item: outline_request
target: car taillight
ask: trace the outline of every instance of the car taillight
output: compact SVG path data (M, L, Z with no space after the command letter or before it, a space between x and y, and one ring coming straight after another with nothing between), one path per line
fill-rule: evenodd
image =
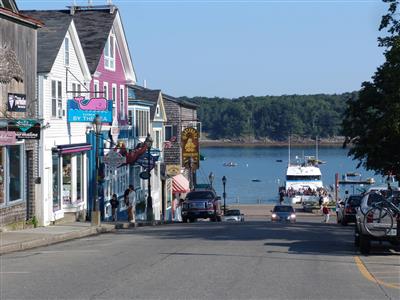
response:
M371 213L366 216L367 218L367 223L372 223L373 221L373 214Z

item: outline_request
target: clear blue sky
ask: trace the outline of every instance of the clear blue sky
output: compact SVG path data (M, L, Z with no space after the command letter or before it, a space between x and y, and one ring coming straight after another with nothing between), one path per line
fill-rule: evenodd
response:
M338 93L358 90L362 82L370 80L377 67L384 61L383 50L377 46L378 28L381 17L388 9L381 0L297 0L285 1L253 0L202 0L113 0L120 9L139 84L146 80L148 88L159 88L174 96L208 96L237 97L251 95L264 95ZM20 9L62 9L71 4L73 0L16 0ZM77 5L87 5L87 0L77 0ZM93 0L93 4L105 4L106 0Z

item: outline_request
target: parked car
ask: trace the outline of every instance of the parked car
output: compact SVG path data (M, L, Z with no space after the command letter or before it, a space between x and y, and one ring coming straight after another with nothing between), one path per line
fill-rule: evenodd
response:
M271 215L271 222L288 222L295 223L296 221L296 216L294 208L290 205L276 205L272 211L271 209L272 214Z
M209 218L211 222L212 221L221 221L221 212L220 197L216 195L215 191L212 189L207 190L195 190L188 193L182 206L182 221L185 222L189 221L193 222L200 218L205 219Z
M346 225L350 222L356 222L356 210L360 205L362 197L362 195L350 195L345 201L343 205L339 207L337 218L338 223L340 223L345 226Z
M243 222L244 222L244 214L241 214L240 210L238 209L230 209L232 210L227 210L225 214L223 215L222 220L225 221Z
M392 229L386 233L379 236L373 235L367 231L364 225L364 220L366 223L370 223L374 222L373 218L368 213L369 209L376 203L383 201L385 199L384 195L388 195L388 191L381 190L379 191L374 191L366 193L361 200L360 205L357 209L356 216L356 224L354 238L354 243L356 247L359 247L361 254L369 254L371 246L371 241L385 241L397 245L400 243L400 233L398 233L396 220L394 220ZM400 200L400 194L399 190L390 192L394 196L392 197L386 198L393 203L398 207ZM386 225L383 222L380 226L381 227Z

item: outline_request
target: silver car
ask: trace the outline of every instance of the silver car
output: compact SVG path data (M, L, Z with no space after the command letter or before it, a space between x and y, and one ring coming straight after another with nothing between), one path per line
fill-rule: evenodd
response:
M223 215L222 220L225 221L243 222L244 222L244 215L242 214L241 213L239 209L230 209L232 210L227 210L225 214Z
M296 216L294 208L290 205L276 205L272 211L271 212L271 222L286 222L295 223L296 221Z

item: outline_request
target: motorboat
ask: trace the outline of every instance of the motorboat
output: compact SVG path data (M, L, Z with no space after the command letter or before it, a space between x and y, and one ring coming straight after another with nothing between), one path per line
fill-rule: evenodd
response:
M233 167L239 165L237 163L233 162L225 162L223 165L223 166L228 167Z

